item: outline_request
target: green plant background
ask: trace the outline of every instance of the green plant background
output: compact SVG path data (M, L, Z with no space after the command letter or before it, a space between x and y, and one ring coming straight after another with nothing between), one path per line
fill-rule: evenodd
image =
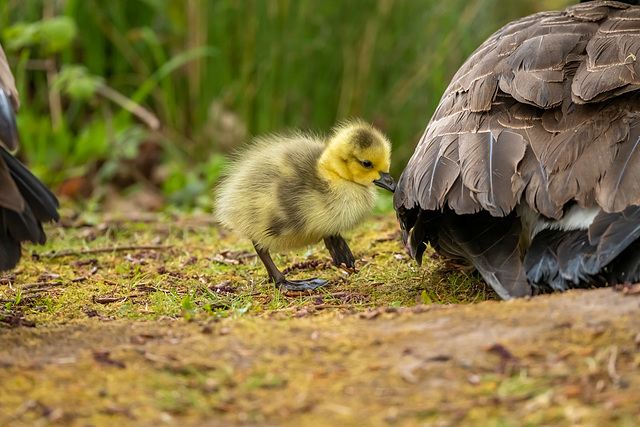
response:
M38 176L55 189L66 179L97 171L98 182L108 182L115 175L121 162L135 158L142 143L150 140L162 146L162 178L158 186L169 205L184 209L210 210L210 192L230 152L253 135L296 128L323 133L341 119L358 116L374 123L387 133L394 145L392 174L397 177L403 169L453 73L467 57L487 36L510 20L538 11L563 8L572 2L565 0L448 0L361 0L339 1L293 0L64 0L0 0L0 35L20 92L22 104L18 117L22 146L20 156ZM157 118L158 130L122 106L138 104ZM108 93L117 93L121 102L114 102Z

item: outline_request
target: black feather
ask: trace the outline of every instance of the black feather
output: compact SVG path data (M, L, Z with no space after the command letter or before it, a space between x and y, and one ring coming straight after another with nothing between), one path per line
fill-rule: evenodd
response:
M59 202L53 193L45 186L19 161L6 150L0 146L0 155L9 169L10 173L27 205L31 208L35 217L42 222L59 221L59 214L57 210L59 207Z
M601 267L597 264L596 247L589 244L587 230L562 231L558 230L543 230L535 236L527 253L524 260L524 265L529 283L543 291L556 290L564 291L573 288L582 287L603 286L607 282L600 273Z
M450 258L468 260L475 266L485 279L503 299L532 295L532 290L527 282L522 264L519 243L521 229L518 217L513 213L503 218L495 218L486 212L470 215L459 215L447 208L442 212L421 210L410 235L410 247L416 259L420 259L428 243L438 252Z
M42 227L43 222L55 221L59 220L58 208L59 204L56 198L36 177L27 170L25 166L16 159L6 150L0 146L0 162L4 163L19 192L19 196L24 200L22 211L0 205L0 272L13 268L20 259L20 243L29 241L35 243L42 244L46 243L46 236ZM0 188L0 191L6 191L6 188Z
M590 240L593 245L597 245L597 255L598 263L603 266L607 265L612 261L623 251L633 243L640 237L640 206L630 206L620 213L607 213L603 211L598 214L594 220L595 228L589 228ZM608 225L605 229L602 225L608 223Z
M543 230L535 236L525 257L524 264L529 282L536 287L543 289L565 290L575 288L596 287L616 284L626 281L637 281L640 277L640 206L631 206L619 213L608 213L601 211L596 217L588 230Z

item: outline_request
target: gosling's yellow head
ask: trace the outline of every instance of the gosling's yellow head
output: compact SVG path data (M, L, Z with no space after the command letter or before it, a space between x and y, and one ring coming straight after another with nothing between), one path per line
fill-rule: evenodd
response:
M329 139L320 161L320 165L331 179L341 179L354 182L366 186L376 185L393 192L396 186L393 179L389 174L391 150L391 144L383 134L372 126L362 121L353 121L344 123L335 128L333 133Z

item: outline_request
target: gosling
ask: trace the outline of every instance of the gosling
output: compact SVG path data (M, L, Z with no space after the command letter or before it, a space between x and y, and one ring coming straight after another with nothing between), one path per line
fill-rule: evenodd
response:
M241 236L251 240L257 253L267 270L270 280L283 291L304 291L327 285L326 281L315 278L304 280L288 280L273 262L269 251L287 251L307 246L323 240L335 264L354 268L355 258L341 234L361 223L372 210L376 197L375 185L393 192L396 185L389 173L391 144L382 133L367 123L357 120L338 125L326 142L312 135L300 134L290 136L272 135L257 139L230 167L216 193L216 208L218 220L226 227Z

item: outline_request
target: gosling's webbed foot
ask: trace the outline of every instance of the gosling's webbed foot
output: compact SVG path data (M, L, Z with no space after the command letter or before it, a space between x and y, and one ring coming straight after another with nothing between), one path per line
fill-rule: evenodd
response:
M280 290L284 292L296 292L313 290L317 288L329 285L329 282L321 279L315 278L300 280L287 280L281 281L276 283Z
M258 255L264 264L269 274L269 277L282 292L304 292L311 291L319 287L329 285L327 281L316 278L314 278L303 280L287 280L285 276L278 270L270 256L269 251L260 247L254 243L254 246Z

